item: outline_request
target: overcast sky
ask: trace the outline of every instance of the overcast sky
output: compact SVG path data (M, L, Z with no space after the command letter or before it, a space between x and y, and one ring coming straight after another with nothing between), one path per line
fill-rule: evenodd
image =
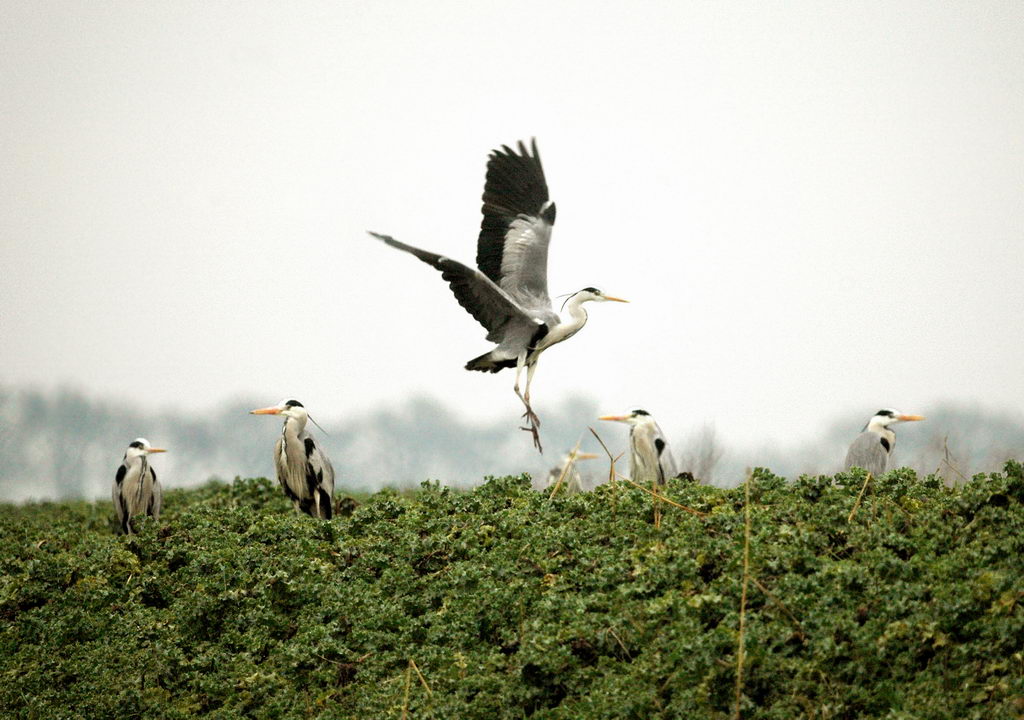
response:
M60 2L0 2L0 241L0 382L41 387L68 385L152 407L210 408L238 396L297 397L322 417L343 417L428 392L479 418L508 417L511 433L521 411L509 374L466 373L463 363L488 349L483 330L457 305L436 271L367 237L370 228L472 263L487 154L494 146L536 136L558 215L548 267L553 296L593 284L633 304L591 305L588 327L542 357L532 393L537 412L570 395L591 394L609 414L642 404L675 436L710 421L728 443L810 440L840 411L888 406L925 414L941 400L967 401L1014 412L1024 408L1024 3L1009 2L629 2L617 8L589 2Z

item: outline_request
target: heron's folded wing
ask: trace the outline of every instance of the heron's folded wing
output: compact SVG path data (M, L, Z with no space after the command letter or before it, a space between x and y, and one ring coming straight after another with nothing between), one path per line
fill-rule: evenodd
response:
M676 463L663 432L659 426L655 425L656 434L655 441L655 447L658 453L658 461L664 478L666 479L675 477L679 474Z
M124 505L121 492L124 479L128 468L122 463L118 469L115 477L115 481L112 488L112 499L119 524L123 523L127 510Z
M845 462L845 468L860 467L877 476L884 473L888 454L880 443L881 438L876 432L866 431L860 434L851 445L847 454Z
M392 247L408 252L441 272L443 277L448 283L460 305L470 313L488 332L488 339L497 342L501 341L510 325L536 328L539 322L530 317L516 301L481 272L449 258L400 242L389 236L371 232L369 233Z
M555 204L551 202L535 140L531 142L532 155L522 142L518 142L518 152L506 146L492 152L488 161L476 262L481 272L524 307L550 306L547 278L548 249L556 212Z
M317 480L317 486L333 497L335 475L333 467L326 454L312 436L305 436L304 441L306 450L308 470Z
M150 513L154 518L155 520L159 520L160 513L162 508L162 487L157 478L154 470L153 475L152 495L150 503Z

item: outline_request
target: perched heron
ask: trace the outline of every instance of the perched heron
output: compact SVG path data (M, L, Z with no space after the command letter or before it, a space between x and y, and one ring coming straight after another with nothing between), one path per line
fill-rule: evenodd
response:
M146 438L137 438L128 447L116 474L112 489L112 498L121 531L127 534L135 533L130 520L134 516L144 514L159 520L162 503L162 489L155 472L148 460L149 454L166 452L166 449L152 447Z
M299 401L287 398L275 406L252 410L251 414L283 415L285 419L280 436L275 444L274 455L277 478L287 496L291 499L296 510L314 517L331 519L335 473L330 461L317 442L306 430L307 420L311 420L307 411Z
M668 478L675 477L678 473L676 464L668 447L664 434L650 413L642 409L635 409L628 415L614 416L616 415L601 416L599 420L623 422L630 426L630 474L632 481L638 484L664 485Z
M567 494L579 493L584 491L582 478L575 464L581 460L597 459L600 455L572 450L567 453L558 464L549 471L545 485L546 490L552 488L561 478Z
M889 458L895 446L896 434L889 426L901 422L924 420L924 416L903 414L893 409L881 409L868 422L864 429L851 444L845 460L845 468L860 467L878 477L885 473Z
M506 368L516 367L515 392L525 406L525 415L538 450L542 450L538 434L539 419L530 406L530 389L538 358L543 351L577 333L588 320L583 306L585 302L628 301L607 295L591 286L570 295L561 308L569 311L564 319L554 312L548 292L547 269L548 248L556 213L555 203L551 202L535 139L529 151L521 141L517 151L505 146L492 152L488 160L482 210L483 216L477 246L477 270L436 253L402 243L387 235L369 233L392 247L408 252L441 272L460 304L488 331L487 340L497 344L496 348L469 361L465 369L494 373ZM527 370L525 394L520 393L520 378L524 366Z

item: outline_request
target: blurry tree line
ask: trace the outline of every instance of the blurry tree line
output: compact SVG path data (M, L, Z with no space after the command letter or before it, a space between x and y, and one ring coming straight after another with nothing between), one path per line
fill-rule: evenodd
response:
M124 402L93 399L72 388L46 392L0 386L0 501L106 496L126 445L139 435L171 451L155 463L165 487L189 487L217 478L273 476L272 450L281 422L248 416L248 410L266 404L262 398L243 398L201 412L145 411ZM337 419L314 416L328 434L317 432L334 464L339 486L370 491L385 487L414 487L427 478L463 488L477 484L485 477L531 472L537 484L582 435L584 451L603 452L585 428L594 426L614 454L625 450L625 430L596 422L598 406L591 398L572 398L544 412L545 455L538 455L508 417L482 422L463 418L438 400L419 397L398 407ZM1024 416L996 413L977 407L949 404L927 409L928 421L898 427L894 464L911 467L921 474L939 472L950 484L979 473L999 470L1007 458L1024 458ZM747 467L762 466L791 478L804 474L831 474L840 469L849 444L873 409L838 416L818 438L803 438L801 443L746 448L727 445L711 424L688 430L663 426L681 469L706 482L730 486L742 481ZM599 459L578 466L591 485L607 478L607 464ZM620 473L628 474L628 453L616 465Z
M240 398L212 409L188 413L179 410L145 411L127 403L91 398L70 387L48 392L0 387L0 501L105 497L128 442L143 436L156 446L170 449L153 463L165 487L191 487L215 478L274 476L273 447L281 429L281 420L249 416L248 410L266 405L265 398ZM546 455L537 455L525 433L515 430L515 417L482 422L463 418L435 399L419 397L408 400L404 405L340 419L319 416L313 406L310 412L327 434L311 426L335 466L338 486L373 491L385 486L414 487L427 478L466 488L479 483L485 475L501 476L526 472L543 478L556 456L572 446L598 413L592 400L571 399L545 412L543 433Z

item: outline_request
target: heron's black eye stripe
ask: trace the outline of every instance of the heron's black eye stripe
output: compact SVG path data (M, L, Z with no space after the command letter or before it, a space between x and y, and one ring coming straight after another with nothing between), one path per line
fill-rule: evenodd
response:
M131 443L129 447L141 449L144 447L142 443L137 441Z
M285 404L286 407L305 407L299 401L292 399L293 400L288 400Z
M649 412L643 409L637 409L634 410L632 414L634 415L641 416L649 416L650 414Z

